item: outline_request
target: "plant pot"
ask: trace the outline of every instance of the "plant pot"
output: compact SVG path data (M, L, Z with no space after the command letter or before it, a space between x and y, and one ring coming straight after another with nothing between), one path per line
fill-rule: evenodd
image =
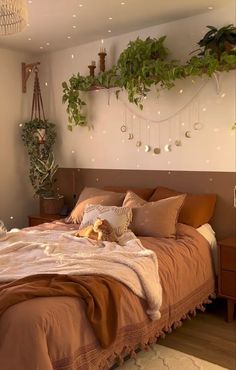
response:
M47 197L42 197L41 200L42 210L44 214L48 214L53 215L60 214L61 211L64 205L64 196L62 195L56 198L51 197L45 198Z

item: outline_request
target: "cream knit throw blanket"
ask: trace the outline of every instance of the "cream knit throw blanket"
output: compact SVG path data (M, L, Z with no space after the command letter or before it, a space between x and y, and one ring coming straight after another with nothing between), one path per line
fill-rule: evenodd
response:
M118 280L127 286L138 296L147 300L149 308L147 312L151 319L155 320L160 318L160 309L162 301L162 289L160 283L157 258L154 252L143 247L139 239L138 240L130 230L120 237L119 244L108 242L98 242L85 238L78 238L73 235L74 232L50 231L19 231L7 234L5 240L0 241L0 282L7 282L27 276L38 274L70 274L72 275L103 274L111 276Z

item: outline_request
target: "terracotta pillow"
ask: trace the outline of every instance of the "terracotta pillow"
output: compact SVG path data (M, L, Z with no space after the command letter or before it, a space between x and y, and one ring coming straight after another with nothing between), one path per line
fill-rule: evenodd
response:
M84 210L87 204L94 204L98 205L98 204L110 206L121 206L124 198L125 194L114 192L107 191L102 189L85 187L82 191L76 204L70 215L66 220L66 223L79 223L82 221Z
M84 214L80 227L80 229L84 228L90 225L93 225L97 218L99 218L107 220L113 228L117 236L119 236L126 232L132 219L132 211L130 208L124 207L107 206L97 205L92 204L85 207Z
M209 222L213 215L216 201L216 194L187 194L184 204L180 212L179 218L179 222L189 225L195 228L197 228L204 224ZM182 194L182 193L174 190L163 187L157 187L154 193L148 201L156 201L167 198Z
M111 186L107 186L103 188L106 190L113 191L113 192L126 193L129 191L130 191L136 194L140 197L146 200L148 200L154 192L156 190L153 188L143 188L133 187Z
M146 236L159 237L174 238L176 235L176 225L181 207L182 207L185 197L185 195L181 195L162 200L155 202L147 202L142 199L132 192L128 192L123 202L123 206L132 208L133 213L133 217L132 222L130 226L131 230L138 236Z

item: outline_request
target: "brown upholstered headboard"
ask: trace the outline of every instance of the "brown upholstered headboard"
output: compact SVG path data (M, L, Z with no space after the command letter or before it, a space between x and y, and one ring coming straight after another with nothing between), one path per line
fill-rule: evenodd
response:
M202 193L217 193L217 203L214 217L211 223L217 235L218 239L229 235L236 234L236 209L233 205L233 191L236 181L236 174L231 172L214 172L182 171L125 170L97 169L81 169L59 168L57 175L57 185L61 193L65 195L66 202L70 208L72 208L79 194L84 186L102 187L109 186L141 187L154 188L158 186L166 186L183 192Z

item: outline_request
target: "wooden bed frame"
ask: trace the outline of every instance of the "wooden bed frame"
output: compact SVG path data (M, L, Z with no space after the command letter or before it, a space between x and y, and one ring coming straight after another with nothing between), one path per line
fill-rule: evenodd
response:
M57 180L56 185L58 189L65 197L66 204L72 209L83 187L88 186L101 188L107 186L124 186L156 188L158 186L165 186L179 191L196 193L217 193L217 202L214 216L211 223L218 239L226 237L230 235L236 234L236 209L234 206L234 189L236 182L236 174L232 172L215 172L181 171L135 170L93 169L59 168L57 175Z

